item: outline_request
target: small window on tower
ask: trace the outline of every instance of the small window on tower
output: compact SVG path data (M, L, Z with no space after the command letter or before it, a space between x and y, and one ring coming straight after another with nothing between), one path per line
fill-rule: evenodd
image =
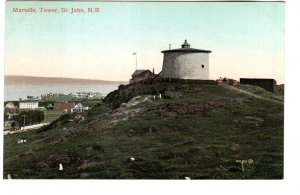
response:
M201 65L202 68L204 68L204 65Z

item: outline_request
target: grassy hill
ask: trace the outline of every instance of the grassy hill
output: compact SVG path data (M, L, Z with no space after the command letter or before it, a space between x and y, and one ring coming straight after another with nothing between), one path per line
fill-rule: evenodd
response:
M87 179L91 178L108 179L183 179L187 177L194 179L279 179L283 178L283 103L277 102L281 99L276 96L276 102L272 101L272 94L259 92L265 99L253 97L231 88L220 86L192 84L162 83L140 84L121 90L117 90L109 94L105 99L94 106L89 112L85 113L84 120L75 118L71 115L64 115L45 128L35 131L30 131L23 133L4 136L4 179L9 174L14 178L78 178ZM25 144L15 144L18 138L27 139ZM245 90L257 90L257 87L241 86ZM244 172L240 163L235 160L245 160ZM59 163L63 163L64 171L58 171ZM162 99L152 97L162 93Z

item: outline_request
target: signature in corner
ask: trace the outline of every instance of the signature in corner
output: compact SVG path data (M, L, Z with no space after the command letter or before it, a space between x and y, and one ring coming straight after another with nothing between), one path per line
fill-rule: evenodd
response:
M244 164L249 164L250 165L254 163L255 162L251 159L247 159L249 160L236 160L237 163L241 163L242 169L243 173L244 171Z

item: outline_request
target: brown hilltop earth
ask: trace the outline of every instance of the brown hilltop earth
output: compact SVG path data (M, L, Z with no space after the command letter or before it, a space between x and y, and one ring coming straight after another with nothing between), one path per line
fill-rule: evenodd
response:
M72 115L66 115L47 127L39 130L4 136L4 179L9 174L14 178L78 178L87 179L91 178L108 179L183 179L187 177L194 179L279 179L283 178L283 104L277 96L276 102L269 96L273 94L258 93L263 98L258 98L235 89L221 86L207 85L166 83L162 82L145 85L141 83L122 90L115 90L84 115L84 119L77 119ZM19 137L28 139L27 144L16 144L15 142ZM244 164L244 172L237 160L246 160L251 163ZM256 88L245 86L240 89L255 92ZM64 166L63 172L58 170L60 163Z

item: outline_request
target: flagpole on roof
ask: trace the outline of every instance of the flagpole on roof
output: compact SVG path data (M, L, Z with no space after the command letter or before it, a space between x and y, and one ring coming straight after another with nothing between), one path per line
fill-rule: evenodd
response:
M135 56L136 54L136 71L137 69L137 50Z

